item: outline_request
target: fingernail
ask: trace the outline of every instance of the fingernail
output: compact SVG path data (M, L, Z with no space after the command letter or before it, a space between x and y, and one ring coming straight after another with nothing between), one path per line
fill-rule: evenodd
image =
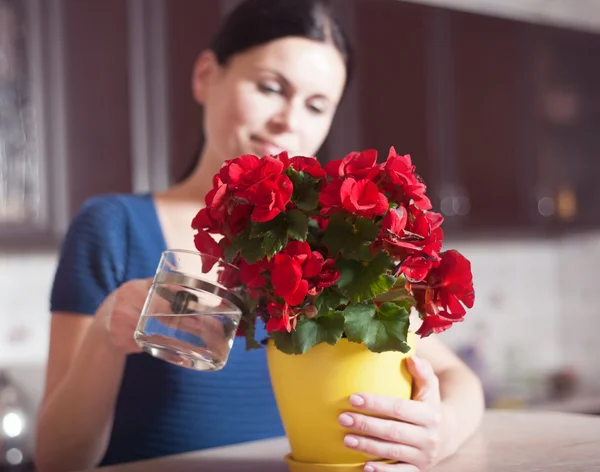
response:
M363 397L359 395L354 394L352 395L351 395L349 399L350 403L354 406L360 406L364 405L365 401Z
M357 438L353 436L345 436L344 439L344 444L349 447L354 447L358 446L359 442Z
M419 368L422 366L422 362L419 357L413 356L411 358L416 367Z
M351 426L354 424L354 420L353 419L350 415L346 414L342 414L340 415L339 415L338 419L341 425L346 426Z
M375 471L374 467L370 465L366 465L364 468L364 472L373 472Z

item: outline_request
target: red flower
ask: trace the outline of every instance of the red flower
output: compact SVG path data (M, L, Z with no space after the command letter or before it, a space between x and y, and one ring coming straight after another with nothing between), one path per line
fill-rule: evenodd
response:
M287 204L290 200L293 190L293 185L289 178L285 175L281 173L274 181L268 180L264 180L259 183L254 193L250 196L251 202L256 205L251 216L252 221L259 222L263 222L271 220L281 212L284 211Z
M283 331L291 332L292 329L295 329L297 318L292 316L292 311L287 303L282 304L274 303L270 303L267 308L270 316L266 324L266 332Z
M304 262L303 267L303 277L306 279L310 279L319 275L322 269L324 264L324 259L322 254L316 251L312 251L308 259Z
M426 316L416 334L422 337L426 337L433 333L440 333L445 331L450 328L453 324L453 322L441 316L435 315L429 315L431 316Z
M342 177L353 177L357 180L365 179L372 180L380 174L380 167L376 164L377 156L377 151L372 149L361 152L352 152L340 160L334 160L327 163L325 169L328 175L334 178Z
M269 156L265 156L259 160L259 166L252 171L248 176L248 179L255 185L265 180L272 180L279 176L283 173L285 166L281 160Z
M226 224L229 229L229 238L240 234L243 232L250 222L252 210L253 210L252 205L248 204L239 204L234 206L226 222Z
M282 152L275 156L273 157L283 163L283 170L287 169L290 165L290 161L288 152L286 151L282 151Z
M338 280L340 275L339 271L335 269L335 261L332 259L324 260L323 255L317 251L312 251L310 246L307 242L291 241L284 250L282 254L289 257L300 266L302 273L302 280L298 285L298 291L297 298L293 298L297 303L288 302L292 305L296 305L302 302L307 293L311 295L316 295L321 292L323 288L331 286ZM275 256L274 266L285 261L279 255ZM305 293L305 285L308 289Z
M232 197L228 184L225 184L219 180L216 187L209 191L205 199L207 207L210 209L211 217L218 220L222 220L227 211L227 206Z
M407 223L408 217L408 213L404 207L400 206L400 207L390 209L382 221L382 230L379 237L393 244L400 238L403 233Z
M302 278L302 268L300 263L288 255L279 253L273 259L273 267L271 271L271 279L273 286L275 295L282 297L290 306L295 306L301 303L304 299L308 292L308 282Z
M325 231L329 222L329 219L318 216L313 216L312 219L314 219L316 222L318 227L321 231Z
M319 195L319 203L322 205L321 214L328 215L343 208L341 197L341 189L343 182L342 180L334 180L334 181L325 186Z
M327 259L323 264L320 271L309 281L309 293L312 295L316 295L322 291L323 289L331 286L339 280L340 272L335 267L335 260L331 259Z
M310 245L306 242L299 241L293 240L295 241L290 241L284 250L284 253L288 255L298 262L301 266L311 255L311 250Z
M450 316L454 316L458 315L463 316L466 312L464 305L468 308L472 308L474 303L474 292L470 262L461 254L457 250L444 251L441 255L441 262L437 268L432 269L428 277L428 284L432 286L436 289L436 294L440 304Z
M192 221L191 225L192 229L199 230L206 230L210 233L219 233L221 229L220 226L220 221L214 218L209 208L202 208L195 217Z
M258 189L263 181L275 181L283 172L286 166L283 161L287 162L287 153L277 158L267 156L259 158L253 155L243 155L235 159L225 162L218 176L219 180L227 185L228 192L233 192L238 199L249 200ZM210 203L207 195L207 205L212 206L223 203L222 198L216 198L215 203ZM220 187L218 181L212 183L216 188L212 191L218 194L223 192Z
M194 243L196 248L199 252L214 257L203 258L203 264L202 268L205 273L210 271L216 262L216 259L223 258L223 250L211 235L209 235L205 230L199 229L194 237Z
M378 188L372 181L365 179L357 181L352 178L347 178L343 183L340 190L341 199L345 209L351 213L367 218L378 215L383 215L388 209L388 199L380 192Z
M426 186L415 172L415 166L412 164L410 155L401 156L396 154L395 148L391 147L390 151L386 162L384 168L385 175L393 184L399 186L406 197L413 200L418 207L423 210L428 210L432 207L429 199L425 196Z
M417 310L429 316L440 316L453 322L461 321L466 312L465 307L472 308L474 301L474 292L470 262L457 251L452 250L441 253L441 261L438 266L431 269L424 281L417 284L408 284L417 302Z
M291 332L302 318L319 316L314 298L330 286L331 294L343 295L346 300L337 310L351 305L361 287L350 284L337 288L341 273L339 269L350 258L360 273L362 249L373 256L383 251L394 264L380 271L399 280L406 288L424 321L417 333L423 337L446 330L454 323L462 321L467 309L474 305L474 293L470 263L457 251L442 252L442 215L430 211L431 203L425 195L426 186L416 173L410 155L399 156L392 146L385 164L378 164L376 150L351 153L322 167L314 157L290 156L285 151L276 156L244 155L224 163L219 173L213 177L213 188L206 196L206 207L198 212L192 222L192 228L197 231L194 241L197 249L204 254L203 269L208 271L216 261L235 249L234 262L240 270L221 271L218 280L227 286L243 284L248 298L257 303L256 310L243 317L239 332L259 318L266 321L268 332ZM339 213L356 232L352 236L328 225L330 215ZM316 188L295 188L285 172L303 172ZM255 236L265 225L256 225L275 219L267 241ZM373 223L359 226L358 218L369 218ZM313 207L313 191L318 191L318 207ZM247 255L261 260L252 264L243 258ZM210 234L222 235L218 243ZM284 248L275 254L273 247ZM308 189L312 195L300 195ZM298 199L290 200L298 192Z
M324 169L327 175L328 176L334 179L336 179L340 177L340 168L342 161L342 159L336 159L327 162L324 167Z
M443 241L443 232L440 226L444 218L439 214L430 211L418 213L413 222L408 225L408 229L411 233L419 235L423 238L421 242L422 252L432 258L439 259L439 255L438 254L442 247Z
M262 261L252 264L248 264L245 260L242 259L239 266L240 274L240 281L245 285L250 288L257 288L262 287L266 285L266 279L262 276L267 270L267 266L266 262Z
M240 189L244 190L254 183L253 179L251 177L255 169L259 167L260 163L260 159L256 156L247 154L249 155L243 155L235 159L225 162L219 175L224 182L230 185L235 189Z
M442 249L443 233L440 226L443 218L439 214L432 212L424 212L415 207L411 207L412 212L408 216L404 207L394 209L396 216L390 210L384 219L382 225L381 239L387 244L387 248L393 255L403 259L408 255L418 255L425 256L435 261L439 260L438 252Z
M326 177L326 172L321 166L317 159L310 157L295 156L290 161L290 166L297 171L301 171L306 173L317 179Z
M422 281L427 275L434 263L434 260L421 256L409 256L401 263L401 271L409 281L414 282Z
M225 287L230 289L239 286L240 283L239 272L237 268L229 264L221 264L221 268L218 273L218 282Z

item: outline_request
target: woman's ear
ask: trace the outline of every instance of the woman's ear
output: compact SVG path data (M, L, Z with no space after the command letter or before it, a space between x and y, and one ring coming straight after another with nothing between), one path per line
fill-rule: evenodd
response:
M214 53L210 50L206 50L201 53L196 60L194 65L192 77L192 89L193 95L196 101L201 104L204 104L211 79L217 71L218 65L217 59Z

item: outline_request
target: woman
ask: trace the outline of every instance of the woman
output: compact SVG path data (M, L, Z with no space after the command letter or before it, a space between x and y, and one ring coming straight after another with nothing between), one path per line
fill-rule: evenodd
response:
M315 155L328 133L336 109L344 91L350 69L350 53L345 36L324 2L315 0L246 0L227 17L209 49L200 55L193 69L193 97L205 108L205 144L196 167L185 180L163 192L151 195L114 195L92 198L82 207L70 227L63 246L52 292L51 338L44 398L38 419L36 462L39 471L69 471L284 435L270 383L264 350L245 351L244 343L235 343L225 369L209 374L183 369L143 354L133 340L133 333L161 252L167 248L194 249L190 224L223 161L244 154L276 154L285 149L292 155ZM359 393L348 400L365 414L342 414L338 420L349 429L345 445L406 463L390 466L365 465L365 470L423 470L454 452L476 427L482 411L481 389L475 376L448 350L431 338L419 345L420 360L409 363L416 382L415 400L407 401ZM373 415L395 418L386 421ZM359 430L365 437L350 434Z

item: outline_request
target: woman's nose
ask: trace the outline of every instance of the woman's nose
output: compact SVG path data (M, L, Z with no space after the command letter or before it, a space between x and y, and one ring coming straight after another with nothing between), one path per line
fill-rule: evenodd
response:
M271 126L273 127L272 131L280 133L287 132L292 133L297 131L300 119L300 105L293 101L286 102L277 113L275 113L270 121Z

